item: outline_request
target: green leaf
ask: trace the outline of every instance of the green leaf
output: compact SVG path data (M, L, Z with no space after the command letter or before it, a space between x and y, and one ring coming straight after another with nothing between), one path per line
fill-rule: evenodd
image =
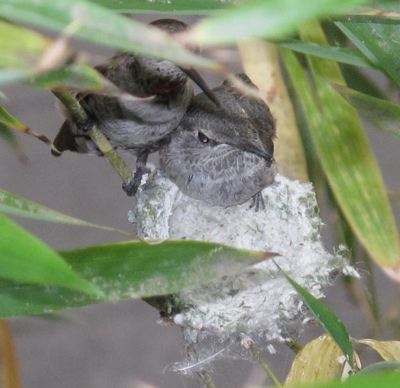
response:
M6 109L1 106L0 107L0 123L1 123L10 128L13 128L23 132L26 130L27 126L21 122L9 113Z
M26 154L23 151L13 130L8 127L2 123L0 121L0 139L3 139L10 146L21 162L23 162L27 160Z
M369 365L358 372L358 374L364 375L365 374L370 374L380 372L392 372L396 371L399 372L400 370L400 362L398 361L381 361Z
M80 64L75 64L40 73L36 67L41 57L50 46L52 41L32 31L22 28L0 21L0 49L2 53L0 60L0 71L0 83L7 83L13 81L25 81L28 85L37 87L50 89L61 86L79 90L90 90L106 92L116 92L115 87L98 72L94 69L86 65ZM13 127L10 123L6 125Z
M332 60L337 62L367 68L376 69L376 66L370 62L358 51L354 49L345 48L334 46L324 46L313 43L305 42L298 40L288 40L290 41L279 42L279 46L287 48L299 53L311 55L321 58Z
M357 374L348 378L344 382L338 381L329 383L325 382L320 384L312 385L308 384L304 385L300 385L297 387L310 388L378 388L392 388L400 386L400 373L396 372L386 372L386 373L367 375Z
M107 8L115 10L119 12L132 13L159 13L190 14L190 15L197 14L208 14L218 10L222 10L230 8L234 5L240 4L244 0L167 0L154 0L150 1L136 0L120 0L116 1L112 0L90 0L91 2L96 3Z
M47 144L51 143L50 142L46 135L39 132L33 130L17 119L12 115L4 108L0 105L0 123L3 127L7 127L10 129L14 129L20 132L30 135ZM3 130L3 133L6 133L8 131Z
M373 79L362 72L362 69L353 66L345 65L341 65L341 70L347 85L351 88L356 90L362 93L370 95L377 98L386 99L385 92L381 90L381 85L378 85Z
M0 212L6 213L11 215L29 218L44 221L74 225L93 227L105 230L122 232L126 234L125 232L109 227L99 225L68 216L22 197L4 190L0 189Z
M331 87L330 82L344 84L338 65L333 62L311 57L309 58L316 87L318 100L315 99L305 74L294 54L283 48L284 59L291 81L303 107L312 139L331 188L342 211L353 231L366 249L378 264L388 271L390 267L399 266L400 256L400 244L396 227L387 196L382 177L372 151L355 110ZM302 29L302 35L310 41L316 41L320 44L325 44L322 31L318 25L312 24Z
M367 95L341 85L335 85L335 89L351 103L359 112L362 117L375 129L390 133L400 139L400 105L381 99Z
M19 226L0 213L0 278L13 280L19 282L59 285L87 293L93 294L98 292L97 288L73 272L70 267L57 253L53 251L42 242L27 232Z
M86 65L80 64L73 64L75 65L64 66L47 72L43 74L33 76L27 79L26 83L31 86L48 89L53 89L57 87L66 87L77 90L105 90L109 83L101 74L94 69Z
M400 50L400 31L398 23L394 23L372 22L371 19L368 23L364 22L357 22L351 18L335 23L340 29L354 44L363 54L373 62L378 64L392 79L400 87L400 75L399 71L400 65L400 58L398 54ZM388 5L380 4L383 10L400 12L400 4L393 3Z
M53 70L51 70L41 74L31 76L23 80L27 85L42 88L53 90L59 88L67 88L75 91L92 92L90 93L104 94L134 99L136 96L131 95L123 91L107 79L95 69L83 64L72 64L74 65L63 66Z
M48 39L37 33L21 27L16 26L0 20L0 50L1 54L0 59L0 69L8 69L13 71L9 76L14 73L15 77L19 73L15 70L25 70L30 69L50 45L51 41Z
M190 44L209 46L224 44L231 44L237 41L260 37L269 38L282 38L295 31L298 26L312 19L347 9L351 6L365 2L367 0L344 0L339 2L336 0L311 0L307 1L307 7L303 3L297 0L252 0L246 2L242 5L201 21L191 30L187 33L187 40Z
M276 264L277 266L282 272L288 281L302 298L304 302L313 314L333 339L339 347L352 367L354 367L354 357L353 350L348 333L344 325L329 308L322 303L301 286L286 273Z
M10 130L10 128L0 122L0 137L2 138L12 146L14 147L16 144L16 139L14 134L13 131Z
M185 288L195 288L216 279L221 276L237 273L247 266L263 259L264 253L240 250L211 243L191 241L169 241L153 245L137 241L126 242L92 247L60 253L77 273L96 284L106 295L102 298L89 297L73 291L58 287L44 287L32 285L24 285L5 281L0 283L0 317L7 317L30 314L39 314L69 307L74 307L111 300L115 301L126 299L175 293Z
M0 5L0 15L15 22L26 23L42 28L62 32L69 26L70 30L75 30L74 35L92 42L117 48L126 51L130 51L172 60L177 63L187 65L193 65L215 69L221 68L215 62L199 56L185 48L173 38L164 32L128 18L84 0L42 0L38 1L24 0L1 0Z

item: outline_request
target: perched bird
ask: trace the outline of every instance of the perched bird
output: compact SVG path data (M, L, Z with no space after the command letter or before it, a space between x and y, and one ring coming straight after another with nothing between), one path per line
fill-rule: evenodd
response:
M189 78L196 82L203 91L214 103L218 104L216 98L200 75L192 68L187 68L180 67L170 61L145 56L123 53L113 57L106 63L95 67L99 72L124 92L144 99L128 99L121 97L92 94L81 94L77 96L90 119L104 134L116 149L127 150L136 154L137 158L135 177L130 184L124 187L128 195L134 195L140 183L141 177L146 168L148 154L157 150L177 127L182 119L193 96L193 89ZM67 117L53 143L52 150L53 155L58 156L65 150L83 153L90 153L99 154L94 143L90 139L86 132L87 123L77 123L71 118ZM187 29L186 23L171 19L160 19L150 24L172 34Z
M268 107L263 101L241 94L226 81L220 86L212 90L221 104L221 108L216 107L203 93L194 97L184 118L177 129L172 135L169 144L160 150L161 169L179 188L183 193L193 198L202 200L212 205L226 207L243 203L253 197L257 209L262 198L258 193L273 182L276 171L273 155L274 149L275 123ZM248 84L254 86L246 75L242 74L238 76Z

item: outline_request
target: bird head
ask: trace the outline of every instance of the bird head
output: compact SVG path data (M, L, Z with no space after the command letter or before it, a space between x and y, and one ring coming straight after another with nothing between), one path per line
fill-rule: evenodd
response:
M219 102L212 91L197 70L192 67L183 66L179 66L168 60L164 60L151 57L138 56L138 60L141 64L144 71L143 77L150 83L149 87L157 94L161 95L173 92L186 83L188 77L190 78L216 106L219 106ZM187 24L175 19L159 19L150 23L150 25L160 29L167 33L172 35L187 30Z

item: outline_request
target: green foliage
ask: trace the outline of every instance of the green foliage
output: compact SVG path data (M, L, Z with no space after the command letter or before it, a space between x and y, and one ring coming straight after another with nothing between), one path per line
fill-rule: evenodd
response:
M314 43L306 42L299 40L287 40L279 43L280 47L284 47L296 52L334 61L339 63L368 68L375 69L374 64L368 61L358 50L334 46L321 45Z
M390 21L370 19L368 23L361 21L357 22L357 18L354 19L350 18L346 21L342 21L335 23L341 30L370 61L377 63L398 86L400 86L400 76L399 72L400 64L400 59L398 54L400 49L399 32L399 22L395 22L391 23ZM380 5L384 11L389 11L400 12L400 4L393 3L389 5Z
M35 26L55 31L62 32L68 27L77 36L92 42L113 47L121 50L130 51L166 58L181 64L189 64L216 69L217 65L211 61L201 57L184 48L183 46L163 32L115 13L95 4L79 0L43 0L39 1L23 0L2 0L0 4L0 15L15 22L28 23Z
M353 90L336 84L335 87L359 112L363 119L367 122L371 124L373 128L382 131L389 133L398 138L400 138L400 128L399 124L400 120L400 105Z
M201 14L208 14L216 11L228 9L235 5L242 3L244 0L171 0L167 1L163 0L154 0L150 1L136 0L120 0L116 1L112 0L89 0L92 2L117 11L119 12L132 13L150 13L159 12L179 14L188 14L192 15Z
M323 168L336 199L345 217L355 233L375 260L384 266L398 265L400 258L400 246L398 234L381 175L361 124L355 111L333 88L327 81L343 84L343 79L337 64L313 57L309 57L309 62L317 90L318 99L315 99L303 69L293 53L285 49L283 55L290 77L291 81L303 107L311 136ZM323 44L324 36L318 25L313 24L302 28L303 38ZM369 191L365 188L374 188Z
M12 72L19 70L28 70L49 46L50 40L35 32L11 24L0 20L0 50L2 54L0 58L0 70L7 69Z
M354 359L353 350L349 335L344 325L330 309L312 295L299 284L283 271L281 270L288 281L302 298L305 303L315 317L325 329L327 333L331 336L341 350L352 367L354 367Z
M44 284L52 284L66 287L90 294L97 294L99 289L79 276L67 265L61 257L42 242L30 234L0 213L0 271L1 278L18 282Z
M400 266L400 246L398 234L381 175L356 110L377 129L399 137L400 106L386 100L360 69L380 71L396 86L400 86L400 34L399 25L400 5L394 2L375 5L376 9L351 9L351 16L340 15L352 6L367 3L367 0L311 0L306 3L296 0L167 0L122 0L118 1L104 0L1 0L0 8L0 84L17 82L43 89L69 88L74 90L113 94L122 93L95 70L84 64L70 63L71 54L68 40L71 36L117 49L169 59L179 64L200 67L226 73L225 65L196 53L191 49L199 45L211 47L257 38L273 40L281 47L282 58L295 94L294 101L300 109L298 118L312 143L306 144L307 158L310 170L320 174L320 182L328 181L337 205L354 234L378 264L385 269ZM108 301L171 294L186 288L196 288L225 275L234 274L263 258L263 253L239 250L216 244L190 241L172 241L151 245L136 241L97 246L58 253L0 213L0 317L46 313L67 308ZM341 350L352 364L355 354L343 323L325 306L289 277L285 275L309 308L340 348L325 339L324 347L330 351L318 373L338 377L337 352ZM70 217L14 194L0 190L0 212L45 221L111 229ZM176 38L120 14L148 12L210 15ZM387 373L380 375L355 375L343 382L324 383L321 387L400 387L400 373ZM398 369L398 341L359 340L377 351L388 362L374 364L362 370L366 373ZM0 138L15 146L14 129L42 137L0 106ZM336 36L329 45L315 18L326 17L327 33ZM58 33L55 38L50 38L25 26L30 26ZM298 357L298 377L309 366ZM308 348L313 350L313 360L317 359L319 343L314 341ZM342 64L350 87L346 85L338 64ZM309 369L306 376L315 376L316 370Z
M72 217L51 209L22 197L4 190L0 189L0 212L6 213L11 215L29 218L44 221L59 223L92 227L106 230L123 232L112 228L95 224Z
M170 241L153 245L136 241L96 246L77 250L61 252L60 254L76 273L92 282L103 291L103 296L90 296L61 287L48 287L48 283L54 284L51 277L40 282L43 285L31 285L8 281L0 281L0 317L46 313L64 308L82 306L88 304L127 299L171 294L186 288L195 288L225 275L231 275L262 259L263 253L235 249L216 244L190 241ZM30 260L25 250L18 253ZM10 244L16 243L18 236ZM69 286L68 281L61 285Z
M239 40L243 40L251 38L280 38L296 31L299 26L308 21L334 12L339 12L353 5L365 3L365 0L345 0L341 1L333 0L308 0L306 6L297 0L252 0L244 2L242 6L229 10L216 16L205 19L195 26L193 30L189 33L188 41L192 43L207 46L212 46L220 44L232 44Z

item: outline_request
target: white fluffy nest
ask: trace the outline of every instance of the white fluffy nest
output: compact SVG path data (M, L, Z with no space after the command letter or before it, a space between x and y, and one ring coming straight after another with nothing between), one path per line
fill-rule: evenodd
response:
M349 271L344 247L334 255L327 252L321 243L320 232L321 222L314 192L311 184L292 181L278 174L275 183L262 191L266 207L257 212L249 208L251 201L237 206L227 208L213 207L203 202L186 196L169 180L157 172L151 174L138 193L136 206L132 213L137 224L139 239L189 239L209 241L241 248L279 253L275 260L288 274L318 298L323 296L322 289L329 284L333 273L344 270ZM275 341L282 342L298 334L309 315L298 295L272 262L267 260L254 266L241 275L222 279L201 289L184 291L178 296L181 303L188 307L174 317L174 322L183 328L187 345L190 350L187 365L174 366L175 370L186 372L203 368L205 363L217 358L244 357L243 341L251 339L266 346Z

